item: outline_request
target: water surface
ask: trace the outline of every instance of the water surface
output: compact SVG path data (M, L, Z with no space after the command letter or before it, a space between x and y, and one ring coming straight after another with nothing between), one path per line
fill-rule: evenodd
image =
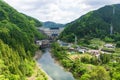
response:
M74 79L71 73L70 72L66 72L65 70L61 68L61 66L55 63L53 58L52 58L50 53L48 48L47 50L46 48L45 52L39 60L38 58L38 62L41 66L44 71L54 80L74 80Z

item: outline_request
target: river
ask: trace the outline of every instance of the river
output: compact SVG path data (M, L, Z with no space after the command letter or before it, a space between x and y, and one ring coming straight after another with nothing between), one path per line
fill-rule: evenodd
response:
M44 71L54 80L75 80L71 73L70 72L66 72L64 69L63 70L61 66L56 63L55 62L53 58L52 58L50 53L49 50L50 49L46 49L44 53L41 57L42 58L38 59L38 62Z

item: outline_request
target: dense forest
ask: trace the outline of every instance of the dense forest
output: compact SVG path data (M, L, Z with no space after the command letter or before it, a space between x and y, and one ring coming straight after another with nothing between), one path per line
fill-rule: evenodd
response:
M24 14L22 15L26 16L26 18L33 22L33 24L37 27L41 27L43 25L42 22L41 22L38 20L34 18Z
M45 37L35 29L37 26L41 26L41 23L37 20L31 17L30 17L18 12L7 4L4 1L0 0L0 80L26 80L26 76L27 77L31 76L33 72L33 68L35 67L35 61L31 58L33 57L35 52L37 49L37 47L34 42L35 42L35 39L41 39Z
M74 41L74 36L77 36L78 38L79 39L84 38L89 39L93 38L97 37L95 38L100 38L104 40L104 39L108 41L116 41L116 42L120 40L120 4L113 4L115 5L110 5L106 6L94 11L88 12L88 13L84 15L72 22L65 25L66 27L64 31L63 31L59 37L61 39L65 41L72 42Z

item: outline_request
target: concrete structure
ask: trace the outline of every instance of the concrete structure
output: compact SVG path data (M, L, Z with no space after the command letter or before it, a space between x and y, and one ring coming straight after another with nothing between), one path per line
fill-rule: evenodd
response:
M57 27L49 28L41 27L37 29L39 29L39 30L44 32L44 33L48 35L46 36L52 37L56 37L65 29L63 28Z

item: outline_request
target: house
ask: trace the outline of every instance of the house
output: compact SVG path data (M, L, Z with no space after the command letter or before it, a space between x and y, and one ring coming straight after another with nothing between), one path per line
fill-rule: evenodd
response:
M68 43L58 40L57 42L61 45L59 46L66 47L71 47L71 45L72 44Z
M62 41L61 46L66 46L66 47L70 44L63 42Z
M76 52L76 49L72 47L70 47L67 49L71 52Z
M90 50L87 52L91 53L91 54L96 56L97 58L100 54L100 51L98 50Z
M38 40L37 39L36 44L40 46L41 44L42 46L42 41Z
M79 49L78 52L83 53L87 52L86 51L85 49Z
M114 48L116 47L112 44L105 44L104 46L107 48Z
M88 50L85 48L78 46L77 49L78 52L83 53L87 52Z

